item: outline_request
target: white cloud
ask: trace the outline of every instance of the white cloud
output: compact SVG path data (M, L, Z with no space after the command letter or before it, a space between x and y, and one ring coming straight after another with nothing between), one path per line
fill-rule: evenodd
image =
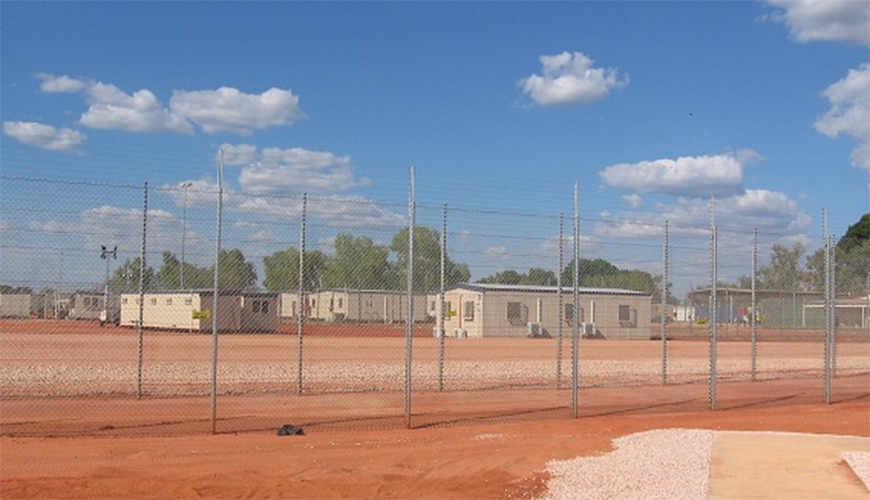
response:
M792 38L800 42L823 41L833 41L864 45L870 45L870 3L860 0L766 0L768 4L785 9L765 18L784 23L789 27Z
M79 123L90 128L120 130L135 132L159 132L192 133L196 124L208 133L227 132L239 134L250 134L253 130L276 126L289 125L305 117L299 106L299 97L288 90L272 88L260 94L247 94L230 87L221 87L216 90L173 91L168 108L164 106L152 91L143 88L129 95L114 85L92 80L85 80L39 72L36 77L41 81L40 88L43 93L84 93L87 97L88 109L82 114Z
M638 208L642 205L643 201L642 197L635 193L631 194L622 196L622 199L628 203L632 208Z
M177 114L201 126L205 132L211 133L220 132L230 132L240 134L249 134L252 130L276 126L290 125L306 117L299 107L299 98L289 90L272 88L260 94L245 94L234 88L222 87L216 90L186 91L174 91L170 101L170 108Z
M87 82L80 80L71 78L65 75L57 77L53 75L45 73L39 73L35 76L41 80L40 91L47 93L74 93L84 91L87 87Z
M67 128L57 129L51 126L34 122L27 122L5 121L3 125L3 133L24 144L44 149L63 151L74 151L85 141L86 137L83 133Z
M240 144L236 145L224 144L219 149L218 156L222 154L224 165L231 166L243 166L255 162L257 158L257 147L249 144Z
M348 156L339 156L329 152L312 151L301 148L282 149L278 148L266 148L259 151L253 146L245 144L236 146L225 144L220 147L224 154L225 165L242 165L239 181L244 191L253 194L299 193L303 192L324 193L336 193L368 184L368 179L355 177L352 162Z
M783 193L759 189L747 189L743 194L713 199L716 223L718 227L751 235L753 229L775 233L797 234L809 229L812 222L811 217L801 210L796 202ZM626 238L651 237L662 237L665 221L669 222L671 234L679 236L703 236L711 225L711 203L709 199L693 198L681 198L674 204L657 204L655 212L625 211L612 218L609 213L594 225L594 234L599 237Z
M28 225L31 230L52 234L80 235L84 240L86 246L97 249L102 245L118 245L120 253L138 253L138 243L142 228L142 213L140 209L104 205L81 211L77 220L64 221L52 220L40 222L31 221ZM171 213L161 209L150 209L148 213L148 243L157 246L166 246L174 244L178 241L178 223Z
M121 130L132 132L164 132L193 133L193 128L188 121L163 107L157 98L151 91L143 89L135 92L131 95L126 94L113 85L97 82L91 84L87 87L89 108L80 118L80 123L85 126L96 129Z
M306 211L309 218L313 217L323 219L328 226L350 227L399 228L408 224L404 215L397 214L369 199L358 196L308 196ZM250 215L260 220L264 217L276 217L282 219L299 219L302 213L302 195L291 196L241 193L224 186L222 206L226 212ZM215 205L218 190L215 182L207 180L192 181L188 191L187 207L209 207ZM178 207L183 205L184 190L180 184L161 186L160 191L169 192ZM264 226L246 221L234 221L232 227L257 229Z
M507 259L509 255L509 252L507 248L503 246L495 246L484 249L483 253L487 258L496 259Z
M617 70L612 68L594 68L592 59L580 52L570 53L566 51L555 55L543 55L539 57L542 67L542 75L534 74L520 80L521 89L536 103L543 106L587 103L602 99L608 95L611 90L625 87L628 83L628 76L620 80Z
M870 115L870 65L864 63L857 69L850 69L846 77L828 87L822 94L830 101L832 107L826 112L824 116L815 122L814 127L820 132L830 137L846 135L856 139L859 143L853 151L852 158L853 165L861 168L870 169Z
M736 155L723 155L688 157L680 157L675 160L669 159L662 159L631 164L618 164L606 167L599 174L606 184L612 187L630 189L640 192L659 193L681 196L696 197L725 196L743 193L743 171L744 163L757 155L753 155L748 152L743 152Z

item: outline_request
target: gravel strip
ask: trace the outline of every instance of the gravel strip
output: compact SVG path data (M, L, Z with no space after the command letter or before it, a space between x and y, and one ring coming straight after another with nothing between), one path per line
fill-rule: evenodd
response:
M870 490L870 452L844 451L840 454L845 461L862 481L867 489Z
M128 390L138 377L135 363L102 362L98 363L30 363L4 362L0 367L0 396L66 396ZM471 389L502 385L537 385L550 384L555 380L554 362L534 360L500 361L458 361L445 363L442 378L451 389ZM305 363L303 376L307 386L353 390L401 390L405 367L403 363L369 363L350 360L346 362L322 363ZM646 361L615 361L581 360L579 375L583 386L618 385L657 382L660 376L661 363ZM246 363L224 363L219 366L218 379L222 386L245 384L286 384L296 381L297 364L293 362L282 363L253 361ZM148 390L171 393L177 385L209 385L211 368L209 363L163 362L143 365L143 378ZM816 360L794 359L759 362L759 376L763 379L787 373L791 375L821 373L821 368ZM670 382L696 382L705 380L709 371L708 360L672 360L667 368ZM438 364L419 362L414 364L412 377L416 388L438 387ZM870 358L853 356L838 360L839 374L870 371ZM748 364L741 362L723 362L719 363L718 372L720 379L748 377ZM570 365L564 365L562 373L563 382L569 380Z
M665 429L634 434L614 440L615 450L605 455L597 457L582 457L564 461L551 461L546 468L551 477L544 500L574 499L579 500L607 500L615 498L625 499L702 500L707 496L714 432L707 430Z

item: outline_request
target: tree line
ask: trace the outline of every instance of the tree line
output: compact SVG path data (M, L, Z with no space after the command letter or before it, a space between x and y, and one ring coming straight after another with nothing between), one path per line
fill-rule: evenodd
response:
M820 248L811 254L806 256L806 246L797 243L790 246L775 243L772 247L770 264L759 269L756 278L756 289L775 290L825 292L826 262L824 248ZM846 232L834 245L832 255L835 265L834 280L838 295L867 295L870 291L870 213L866 213L848 228ZM742 276L733 284L723 283L723 286L732 286L743 288L751 288L751 276Z
M329 255L318 250L304 252L304 289L311 290L330 288L401 290L407 289L408 227L395 233L389 245L382 245L367 237L357 237L346 233L338 234L334 241L334 255ZM825 275L825 260L823 247L807 257L805 246L775 244L772 248L770 264L759 269L756 278L756 288L772 290L824 291ZM870 212L850 227L834 248L837 291L842 294L867 294L870 287ZM628 289L650 293L655 303L661 300L662 276L639 270L622 269L601 258L579 260L580 287ZM193 289L211 289L213 285L213 267L201 267L189 262L182 263L169 251L163 253L160 269L146 268L144 278L145 291ZM434 229L416 226L414 236L414 290L423 294L440 289L441 269L440 234ZM293 291L299 287L299 249L292 246L265 257L263 287L269 291ZM221 250L219 257L219 288L223 290L259 290L257 271L239 249ZM555 271L532 267L526 272L505 270L477 280L478 283L554 286L558 283ZM132 292L138 290L139 257L136 257L115 268L110 285L114 292ZM470 281L471 275L468 265L455 262L445 255L445 287ZM561 271L562 286L573 286L574 266L573 260ZM750 288L752 277L742 276L734 283L720 283L724 287ZM671 295L668 282L667 302L675 304L679 301Z

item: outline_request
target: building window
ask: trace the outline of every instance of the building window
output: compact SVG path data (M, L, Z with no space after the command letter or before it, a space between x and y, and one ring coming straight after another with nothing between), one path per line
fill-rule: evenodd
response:
M338 301L338 307L339 309L343 309L343 298L339 298Z
M151 298L150 301L151 305L157 305L157 298Z
M165 303L167 306L171 306L172 304L172 298L166 298Z
M255 300L253 301L252 302L252 312L256 313L260 312L260 301L256 300Z
M463 319L466 321L474 321L474 301L466 301L464 304Z
M123 305L128 303L128 300L125 296L122 300Z
M510 325L517 326L526 324L528 316L528 308L520 302L507 302L507 319Z
M564 306L564 313L563 320L566 324L571 325L573 324L573 314L574 310L573 303L565 303ZM582 324L585 320L584 313L584 309L582 307L578 309L578 322Z
M188 306L192 305L192 298L188 297L189 298L185 298L184 304Z
M269 305L268 301L264 300L262 301L261 302L261 311L263 314L267 314L269 311Z
M634 316L631 306L627 305L619 305L618 311L618 315L620 326L625 327L636 327L636 318L632 316Z

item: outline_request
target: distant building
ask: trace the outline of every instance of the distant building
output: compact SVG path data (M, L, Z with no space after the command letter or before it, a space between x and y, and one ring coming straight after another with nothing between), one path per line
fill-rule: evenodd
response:
M296 318L302 309L306 318L331 322L347 321L369 323L406 323L408 314L408 297L406 292L397 291L362 289L328 289L315 292L305 293L305 305L300 309L298 293L281 293L280 298L281 309L280 314L282 318ZM425 295L414 295L413 322L418 323L424 322L430 317L427 313L427 299Z
M804 314L804 305L818 303L824 300L824 294L820 292L806 291L771 290L764 289L755 291L755 301L756 319L761 325L773 328L794 328L813 327L812 323L808 323ZM710 321L715 318L718 323L739 323L748 321L752 313L752 289L732 288L716 288L717 308L715 315L711 310L710 300L711 288L703 288L689 292L687 298L695 310L696 319Z
M104 310L105 296L103 293L88 292L76 292L71 294L64 305L67 312L66 316L68 319L81 320L88 320L99 321Z
M190 291L192 292L145 293L142 311L142 324L143 328L172 329L201 332L211 332L213 328L214 295L212 291ZM277 293L257 292L221 292L218 298L218 332L275 332L279 321L278 310L278 297ZM120 325L125 326L136 326L139 320L139 294L121 294L121 316Z
M870 296L863 297L852 297L834 298L835 323L838 328L857 329L870 329ZM803 305L803 321L805 325L818 328L824 328L825 312L825 301L815 301Z
M0 317L5 318L26 318L30 316L31 304L31 294L0 294Z
M461 284L445 292L444 334L448 336L471 337L555 337L560 329L559 292L558 287L542 286L522 286L491 284ZM578 314L581 334L585 337L616 339L650 339L651 297L648 293L621 289L580 288ZM563 336L571 336L573 329L573 288L564 286L561 291L561 327ZM440 301L435 299L436 312L440 311ZM435 313L440 322L441 314Z

